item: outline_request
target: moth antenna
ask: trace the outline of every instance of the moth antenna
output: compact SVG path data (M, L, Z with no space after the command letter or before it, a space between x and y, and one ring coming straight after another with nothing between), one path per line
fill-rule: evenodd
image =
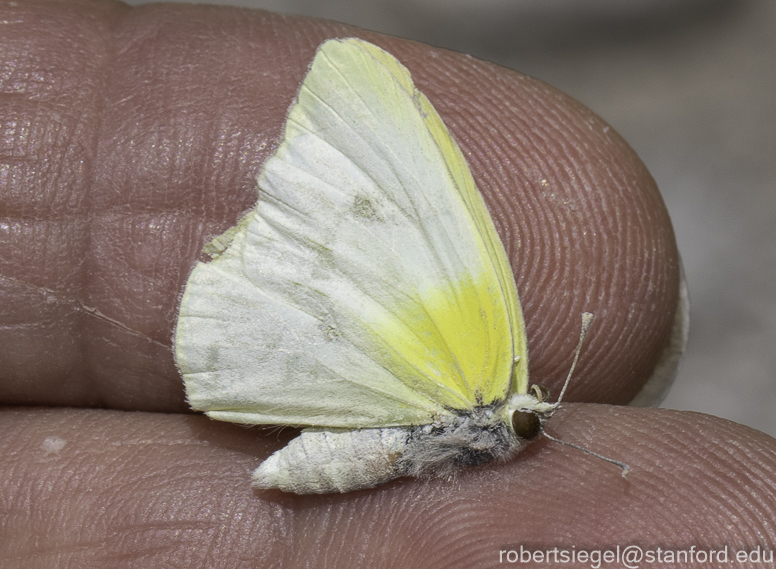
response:
M556 402L556 408L562 399L568 386L577 363L586 334L593 321L593 314L585 311L582 315L582 325L579 340L571 367L563 387ZM604 456L581 446L558 439L550 435L546 431L542 431L542 435L555 442L584 452L604 461L622 468L622 477L627 479L630 468L627 464Z
M582 326L578 343L570 370L556 402L556 405L560 403L570 382L573 372L577 364L583 342L587 332L593 321L593 314L585 311L582 315Z
M549 439L553 441L581 451L591 455L604 461L620 467L622 470L622 477L626 479L631 467L625 463L609 458L590 450L572 443L567 442L556 438L550 435L545 430L541 433Z

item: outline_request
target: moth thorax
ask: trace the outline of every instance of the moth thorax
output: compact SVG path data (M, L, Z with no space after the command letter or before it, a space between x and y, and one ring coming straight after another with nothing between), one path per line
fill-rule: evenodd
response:
M459 468L482 464L498 458L506 458L520 449L520 441L516 438L506 422L505 407L502 405L480 406L443 417L431 424L418 427L413 430L403 457L407 474L418 476L437 476L445 478L452 477Z
M542 431L544 425L557 407L558 403L548 403L549 393L545 387L534 385L529 393L517 394L511 398L508 405L510 416L511 425L515 435L521 439L529 440L538 436Z

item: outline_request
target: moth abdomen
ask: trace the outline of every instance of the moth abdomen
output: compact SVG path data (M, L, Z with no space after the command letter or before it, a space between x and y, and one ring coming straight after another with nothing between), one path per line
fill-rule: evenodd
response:
M273 488L300 494L343 492L374 487L404 474L401 458L405 451L410 429L398 427L381 429L333 430L308 429L262 463L253 474L253 487L268 489Z

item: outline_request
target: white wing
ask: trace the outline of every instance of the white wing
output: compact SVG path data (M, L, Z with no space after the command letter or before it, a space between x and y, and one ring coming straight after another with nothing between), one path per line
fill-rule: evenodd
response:
M176 335L176 357L184 377L190 404L214 418L238 422L358 428L426 424L439 414L505 398L510 388L513 357L512 326L523 326L513 282L502 247L460 152L427 99L414 88L408 73L393 57L367 42L352 39L328 41L320 48L289 115L284 140L259 177L260 203L230 234L232 244L212 262L198 264L189 279L182 303ZM524 357L523 336L516 352Z

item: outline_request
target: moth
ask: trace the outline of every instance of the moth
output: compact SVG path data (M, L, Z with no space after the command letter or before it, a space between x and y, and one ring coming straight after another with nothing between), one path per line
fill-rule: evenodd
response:
M253 474L253 486L303 494L341 492L373 487L402 475L451 477L459 468L511 457L538 435L556 407L539 387L529 387L526 333L514 277L503 247L462 152L429 100L416 88L407 69L391 54L358 38L328 40L319 47L288 115L281 143L258 175L259 203L238 224L206 246L213 259L196 264L186 284L175 334L175 353L190 405L214 419L252 425L289 425L303 427L301 435L263 462Z

